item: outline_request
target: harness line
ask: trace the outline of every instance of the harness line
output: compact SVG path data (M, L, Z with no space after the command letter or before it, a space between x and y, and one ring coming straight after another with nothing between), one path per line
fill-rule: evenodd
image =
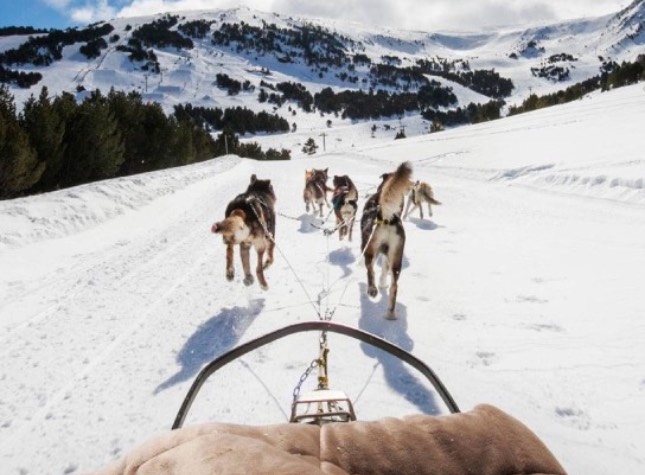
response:
M254 206L250 206L258 219L265 233L274 245L294 275L297 281L300 285L318 317L322 320L321 314L307 290L302 281L282 250L275 240L273 235L269 231L266 226L265 220L258 214ZM249 201L255 200L267 207L269 206L260 198L254 195L253 195L246 199Z
M327 266L327 271L325 275L325 284L323 288L323 293L326 301L324 317L321 313L320 308L323 302L318 303L318 308L309 294L304 284L271 233L267 229L265 220L259 214L255 206L251 206L263 229L291 270L317 315L320 321L331 321L336 310L342 301L350 283L354 281L356 277L348 279L334 308L330 310L329 305L329 300L331 287L330 282L330 265ZM319 340L319 357L313 360L301 377L293 393L295 402L304 381L315 368L319 369L318 382L318 389L328 389L329 378L328 367L328 358L329 348L327 340L327 330L322 330ZM355 217L348 220L344 220L331 230L320 228L326 237L327 261L331 265L329 239L334 232L344 225L354 224ZM380 223L377 220L365 245L361 252L361 257L364 256L366 250L373 237L377 227ZM261 204L268 207L266 202L253 194L246 201L251 201L255 200ZM323 222L326 222L333 211L332 208ZM290 217L280 214L285 217Z

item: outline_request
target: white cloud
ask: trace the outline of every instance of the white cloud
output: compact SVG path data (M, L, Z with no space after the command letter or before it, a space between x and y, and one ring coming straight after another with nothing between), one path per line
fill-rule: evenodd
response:
M73 0L42 0L45 4L57 10L65 10L72 1Z
M345 3L342 7L328 0L237 0L86 0L81 7L69 7L73 0L42 0L56 8L68 11L76 22L88 22L109 19L116 16L128 17L150 15L154 13L228 8L245 5L252 9L289 15L334 18L386 27L434 31L457 30L478 30L506 25L525 25L598 15L615 12L629 4L632 0L568 0L564 2L557 0L463 0L457 2L450 0L357 0Z
M81 23L90 23L111 18L116 16L116 10L108 4L108 0L99 0L92 4L88 3L81 7L77 7L71 8L70 13L71 18L76 22Z
M347 2L341 9L337 4L328 0L319 0L304 2L297 0L277 0L273 2L275 11L282 13L315 17L337 19L384 26L384 27L401 25L408 13L407 9L402 10L401 6L406 1L376 0ZM407 1L411 3L422 3L417 1Z
M119 10L118 15L127 17L149 15L155 13L180 11L201 10L218 9L235 7L240 5L240 1L228 0L135 0L128 5ZM270 11L270 9L262 8L255 6L256 9ZM255 4L263 4L271 2L260 2L256 1Z
M352 2L339 10L336 5L327 0L318 0L307 2L296 0L276 0L273 4L276 10L287 13L336 18L367 23L384 27L413 29L430 31L453 30L476 30L505 25L524 25L606 14L617 11L628 4L632 0L569 0L565 2L550 0L461 0L457 3L453 0L435 0L431 2L420 0L361 0Z

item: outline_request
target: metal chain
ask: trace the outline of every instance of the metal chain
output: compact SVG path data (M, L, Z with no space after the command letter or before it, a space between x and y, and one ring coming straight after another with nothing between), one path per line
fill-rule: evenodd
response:
M309 366L301 376L296 386L293 391L293 400L296 400L300 392L302 385L314 369L318 367L320 363L320 359L313 359Z

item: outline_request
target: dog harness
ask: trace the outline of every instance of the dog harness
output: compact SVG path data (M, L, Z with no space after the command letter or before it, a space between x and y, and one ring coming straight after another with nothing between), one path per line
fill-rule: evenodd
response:
M399 217L395 215L394 217L388 220L380 218L375 219L375 224L378 225L395 225L401 222L401 221Z

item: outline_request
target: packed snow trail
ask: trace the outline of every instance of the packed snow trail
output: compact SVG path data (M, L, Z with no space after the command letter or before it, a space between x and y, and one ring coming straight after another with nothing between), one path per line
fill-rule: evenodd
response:
M189 167L112 181L0 204L4 234L0 242L0 357L0 459L7 474L76 473L99 467L140 441L169 428L188 388L201 366L238 344L291 323L319 318L312 305L335 310L333 320L378 334L429 363L464 411L481 402L494 404L521 420L538 434L570 473L639 473L645 470L644 407L640 403L645 387L642 270L645 266L645 215L641 190L627 179L640 177L638 118L645 110L641 88L589 99L570 106L415 139L375 143L366 139L364 148L285 162L258 162L228 157ZM302 201L303 169L329 167L331 174L348 174L360 189L359 211L382 173L393 170L403 159L413 162L415 177L431 183L440 202L431 219L410 218L405 225L407 240L395 322L385 319L386 294L367 299L357 224L352 244L314 228ZM200 394L185 424L208 420L260 424L285 421L295 384L318 352L318 334L306 334L275 343L228 366ZM333 335L330 339L330 387L344 390L354 401L360 420L443 410L439 399L414 371L364 345ZM224 245L209 227L222 217L228 201L245 189L252 173L272 180L277 196L276 260L266 273L269 290L243 286L237 252L235 281L225 281ZM585 184L555 179L574 172L580 176L601 178ZM578 154L564 137L577 137ZM618 116L631 119L617 128Z

